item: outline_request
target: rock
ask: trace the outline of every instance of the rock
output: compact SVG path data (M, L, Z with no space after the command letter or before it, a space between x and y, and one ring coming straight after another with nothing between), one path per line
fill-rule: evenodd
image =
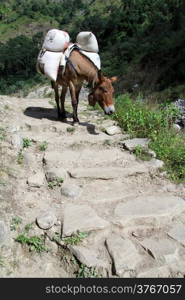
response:
M180 243L184 246L185 246L185 225L183 224L178 224L174 226L173 227L167 234L174 239Z
M25 97L29 99L40 98L44 98L50 95L51 94L53 94L53 91L51 87L49 86L44 86L40 87L29 93L29 94Z
M66 197L72 198L76 198L79 197L82 191L82 188L74 184L66 184L62 186L61 190L61 194L65 196Z
M160 168L164 167L164 162L160 160L154 158L152 159L146 163L150 168L156 170L156 169L160 169Z
M123 177L128 176L132 176L138 174L146 173L149 170L143 165L139 165L138 163L138 165L128 168L109 167L105 168L106 167L88 168L83 168L85 169L78 168L74 170L70 170L69 172L72 178L82 178L101 179L106 180Z
M123 145L126 149L130 151L134 151L137 146L139 146L143 148L143 149L147 149L148 147L148 143L149 145L150 140L146 138L133 138L135 139L130 139L123 141Z
M31 187L35 187L39 188L44 185L45 181L45 176L44 176L43 172L40 172L36 173L36 174L29 177L27 181L28 185Z
M54 181L58 179L62 179L64 180L68 177L68 173L67 172L64 168L60 167L61 168L56 168L52 167L54 168L49 168L47 169L45 174L46 176L47 181L50 182Z
M86 205L81 205L67 204L64 211L63 232L63 236L69 236L74 233L78 231L85 232L87 232L95 230L100 230L105 228L109 226L109 223L103 219L98 216L94 210L90 207Z
M176 216L185 211L185 202L182 198L163 193L164 194L159 194L148 196L141 196L135 199L130 200L124 203L118 204L115 209L115 218L114 222L122 226L131 226L142 225L149 226L147 225L154 226L160 226L167 223L172 220L174 216Z
M68 246L69 249L72 253L80 262L88 267L105 267L105 269L107 265L106 262L102 261L102 260L97 258L97 254L94 250L90 249L85 248L87 247L79 246Z
M16 134L12 135L11 143L16 150L19 151L21 148L22 150L23 145L23 141L21 136L19 135L21 134L15 133Z
M163 267L158 267L150 269L146 271L142 272L137 275L137 278L168 278L173 277L170 275L172 275L169 267L167 266L161 266Z
M111 126L107 128L106 127L105 132L109 135L113 135L122 133L121 132L121 128L117 126Z
M128 239L124 239L120 236L115 234L112 234L106 241L106 243L109 253L112 258L114 265L115 271L118 276L123 276L124 273L129 271L136 272L138 268L142 265L146 257L145 255L141 255L135 245L132 241Z
M55 223L57 220L56 216L51 212L47 212L42 214L36 218L36 221L38 225L41 229L48 229L52 227Z
M147 251L157 260L162 263L169 263L173 262L178 261L178 252L179 252L178 248L175 243L171 240L166 238L160 238L150 237L152 238L147 238L142 241L139 241L139 242L144 248Z
M156 158L156 153L152 150L148 149L147 152L147 154L154 158Z
M173 124L173 129L177 132L179 132L181 130L181 126L177 124Z
M5 223L3 222L5 221L0 221L0 246L4 244L4 243L8 238L8 229Z
M180 113L180 114L176 120L175 123L181 126L181 127L185 127L185 99L178 99L178 100L174 102L176 103L174 103L177 108L179 109Z

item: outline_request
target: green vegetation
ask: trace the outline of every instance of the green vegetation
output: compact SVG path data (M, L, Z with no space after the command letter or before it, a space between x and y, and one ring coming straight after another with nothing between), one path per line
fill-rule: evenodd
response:
M27 245L29 249L29 251L32 251L40 253L43 252L47 252L48 250L45 246L44 238L43 237L35 236L30 237L23 233L24 234L20 234L15 240L23 245Z
M48 143L45 141L39 145L39 150L42 151L46 151L47 147L48 147Z
M74 133L75 129L75 127L67 127L66 131L70 133Z
M62 238L62 241L66 243L67 244L72 245L76 245L82 242L88 235L86 232L77 232L77 233L72 235L69 237Z
M22 219L18 216L14 216L16 217L13 217L10 225L10 230L12 231L16 231L21 223L22 223Z
M3 141L5 138L6 137L5 130L3 127L0 127L0 141Z
M178 182L185 182L185 139L183 134L178 134L174 130L172 126L173 122L179 114L178 110L172 104L164 106L160 105L152 105L139 101L133 101L128 95L124 95L126 96L121 96L116 99L116 113L114 117L118 122L119 125L133 137L148 137L151 141L149 147L156 152L157 158L163 160L165 164L165 167L168 172L170 178ZM136 156L142 156L142 151L139 147L136 150Z
M81 264L77 274L76 273L76 278L96 278L100 277L96 271L97 270L93 267L87 267L86 265L82 264Z
M48 187L51 189L55 189L53 188L57 186L61 186L61 185L63 182L64 181L63 178L58 177L58 178L55 179L55 180L48 182Z
M177 93L179 87L184 97L185 94L184 84L185 66L185 5L183 0L109 0L105 1L97 0L39 0L1 0L0 9L0 41L0 50L1 54L0 61L0 93L14 93L19 90L26 90L37 82L42 81L45 76L36 75L35 65L37 56L42 44L43 38L48 29L59 28L68 31L73 42L79 31L91 31L96 34L99 44L103 71L108 75L118 75L120 79L117 88L118 93L129 92L138 93L142 91L147 94L151 92L159 92L166 90L170 99L174 100L174 92Z
M32 140L27 138L23 138L23 148L27 148L31 146L32 144Z
M22 165L24 160L24 156L23 155L22 150L20 150L17 157L17 163L20 165Z

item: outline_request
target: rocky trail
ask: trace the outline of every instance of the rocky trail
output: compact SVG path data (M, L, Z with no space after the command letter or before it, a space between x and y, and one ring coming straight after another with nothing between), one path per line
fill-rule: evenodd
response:
M0 166L0 277L165 277L185 277L185 186L172 184L166 177L165 172L161 170L162 162L152 158L148 161L140 161L129 151L122 146L129 137L116 127L114 121L104 117L103 112L89 109L86 101L80 101L79 108L79 118L81 122L78 126L72 126L72 119L69 112L67 123L56 121L56 112L51 103L50 99L20 98L0 96L0 149L1 155ZM67 111L71 110L69 98L67 100Z

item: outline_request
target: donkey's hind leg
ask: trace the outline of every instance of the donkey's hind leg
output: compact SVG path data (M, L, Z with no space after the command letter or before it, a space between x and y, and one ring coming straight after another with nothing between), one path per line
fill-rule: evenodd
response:
M66 114L65 107L64 103L65 105L65 98L67 91L67 86L62 86L61 97L60 95L61 109L61 117L62 121L64 119L66 119Z

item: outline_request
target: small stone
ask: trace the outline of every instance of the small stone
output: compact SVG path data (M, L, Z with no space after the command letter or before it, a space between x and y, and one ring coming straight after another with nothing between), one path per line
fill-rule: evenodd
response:
M177 132L181 131L181 127L177 124L173 124L173 129Z
M8 230L6 225L5 225L4 221L0 221L0 245L1 245L7 240L8 236Z
M122 133L121 132L121 131L120 127L116 126L111 126L107 128L106 127L105 132L109 135L113 135Z
M130 151L134 151L137 146L139 146L143 148L143 149L147 149L148 147L148 143L149 145L150 140L146 138L133 138L135 139L130 139L123 141L123 145L126 149Z
M43 172L39 172L34 175L29 177L27 181L28 185L31 187L35 187L39 188L44 185L45 181L45 176L44 176Z
M67 204L64 211L63 232L63 236L69 236L74 233L78 231L83 232L87 232L95 230L100 230L105 228L109 226L109 223L103 219L98 216L94 210L90 207L86 205L81 205Z
M160 160L154 158L152 159L148 162L147 163L148 166L152 169L159 169L164 167L164 162Z
M185 246L185 225L183 224L178 224L174 226L168 233L168 235L180 243L184 246Z
M58 179L62 179L65 180L68 176L68 175L67 171L63 168L59 167L61 168L48 168L45 174L46 176L47 181L50 182L54 181Z
M22 150L23 145L23 141L21 136L17 133L16 133L12 136L11 143L16 150L17 148L18 152L21 148Z
M54 225L57 220L56 216L51 212L47 212L42 214L36 218L36 221L38 225L41 229L45 229L45 230L50 228Z
M62 186L61 190L61 194L67 197L71 198L75 198L79 197L82 191L82 190L83 189L78 186L74 184L66 184Z

